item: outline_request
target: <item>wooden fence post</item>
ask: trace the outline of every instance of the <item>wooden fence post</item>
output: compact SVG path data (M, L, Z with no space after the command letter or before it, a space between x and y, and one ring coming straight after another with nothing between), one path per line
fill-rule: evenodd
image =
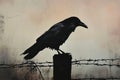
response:
M53 74L54 80L71 80L71 65L72 55L71 57L70 53L67 53L63 54L55 54L53 57L53 71L54 69Z

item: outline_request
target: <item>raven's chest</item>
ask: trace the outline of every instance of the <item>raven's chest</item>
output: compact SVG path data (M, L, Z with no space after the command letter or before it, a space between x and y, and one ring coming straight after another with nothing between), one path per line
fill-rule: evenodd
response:
M53 38L50 38L50 39L47 45L48 45L48 47L52 48L56 48L57 46L57 48L61 45L67 40L70 35L75 29L74 25L72 26L67 26L63 27L60 31L57 32L57 30Z

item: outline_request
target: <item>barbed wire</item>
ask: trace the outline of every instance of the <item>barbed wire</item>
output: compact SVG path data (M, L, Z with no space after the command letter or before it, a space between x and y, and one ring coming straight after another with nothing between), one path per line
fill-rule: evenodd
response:
M29 68L28 72L25 74L24 79L27 80L28 80L27 77L29 77L29 73L36 71L38 71L39 75L39 79L37 80L45 80L43 75L41 71L41 67L49 67L49 68L53 67L53 62L45 61L47 62L39 62L29 61L25 61L27 62L23 62L19 64L18 63L16 64L4 64L6 63L0 64L0 69L13 68L25 68L23 67ZM80 59L78 60L76 59L72 61L72 65L78 65L76 66L80 65L78 66L84 65L88 65L103 66L107 66L111 67L114 66L120 68L120 58L114 58L110 59ZM103 79L112 80L110 79L114 80L112 79L120 80L120 78L114 77L110 76L112 77L106 78L81 78L78 80L99 80L97 79L105 80Z
M115 58L113 59L82 59L78 60L76 59L72 61L72 65L90 65L103 66L115 66L120 68L120 58ZM45 61L47 62L37 62L31 63L34 61L30 62L32 61L28 61L18 64L0 64L0 68L16 68L29 67L53 67L53 62Z
M120 78L108 77L110 78L80 78L76 80L115 80L113 79L117 80L120 80ZM73 79L71 80L75 80L77 79Z
M90 65L103 66L113 66L120 67L120 61L119 63L120 59L120 58L116 58L114 59L86 59L76 60L72 61L72 65Z

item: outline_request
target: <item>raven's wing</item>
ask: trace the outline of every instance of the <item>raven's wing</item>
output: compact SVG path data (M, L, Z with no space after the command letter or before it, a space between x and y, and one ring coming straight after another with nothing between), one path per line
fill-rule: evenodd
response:
M45 43L50 42L50 40L54 38L56 36L58 36L56 35L60 33L59 32L63 29L64 25L59 23L57 24L56 24L47 31L41 36L37 39L35 44L34 44L29 48L26 50L25 51L23 54L28 54L23 58L28 59L30 59L34 57L36 54L37 56L37 53L45 48L46 48L46 47Z
M53 25L51 28L38 38L37 39L36 41L38 42L42 41L46 42L45 41L53 38L57 36L61 31L64 27L65 26L61 23L56 23L58 24Z

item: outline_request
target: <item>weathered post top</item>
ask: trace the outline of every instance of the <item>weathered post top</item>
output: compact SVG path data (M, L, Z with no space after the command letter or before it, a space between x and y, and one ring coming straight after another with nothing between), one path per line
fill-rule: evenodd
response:
M53 71L54 79L55 80L71 80L71 65L72 55L71 57L70 53L66 53L64 54L55 54L53 57L53 67L54 73Z

